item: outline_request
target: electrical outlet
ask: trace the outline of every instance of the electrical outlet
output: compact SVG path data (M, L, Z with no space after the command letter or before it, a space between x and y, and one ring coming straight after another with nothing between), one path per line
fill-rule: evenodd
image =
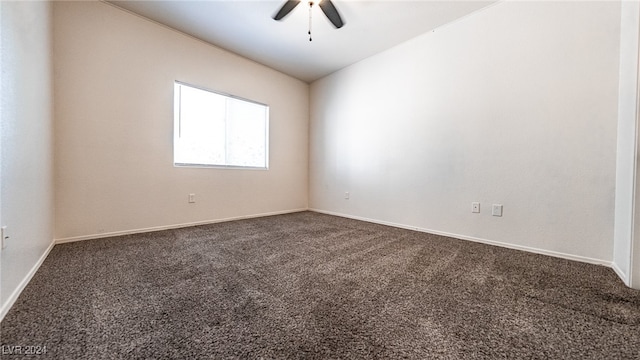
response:
M347 200L350 198L350 194L349 192L345 192L344 195L344 199L348 199Z
M472 213L480 213L480 203L478 202L472 202Z
M188 201L189 203L193 203L197 202L195 200L195 193L194 195L193 193L188 195Z
M501 217L503 212L503 205L499 204L493 204L492 207L492 215L495 216Z

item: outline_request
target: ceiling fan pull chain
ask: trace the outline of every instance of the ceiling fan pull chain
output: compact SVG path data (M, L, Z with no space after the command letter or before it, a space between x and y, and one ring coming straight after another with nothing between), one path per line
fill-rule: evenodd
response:
M312 29L312 10L313 2L309 2L309 30L308 28L309 41L312 41L311 31Z

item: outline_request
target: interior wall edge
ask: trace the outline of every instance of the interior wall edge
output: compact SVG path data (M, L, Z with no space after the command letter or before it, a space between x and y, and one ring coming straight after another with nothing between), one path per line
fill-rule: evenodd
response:
M631 287L630 280L629 276L621 269L615 261L612 261L610 266L614 271L619 278L621 279L626 286Z
M635 235L635 219L637 170L638 130L638 49L640 9L638 1L626 1L621 4L619 83L618 98L617 129L616 173L613 251L613 263L618 274L627 286L633 287L633 244Z

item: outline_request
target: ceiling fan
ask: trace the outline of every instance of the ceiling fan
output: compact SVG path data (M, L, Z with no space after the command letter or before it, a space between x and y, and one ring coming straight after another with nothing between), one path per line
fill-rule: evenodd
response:
M315 2L311 0L306 1L309 5L309 35L311 35L311 10L314 4L318 4L318 5L329 20L336 28L340 28L345 25L337 9L331 0L318 0ZM274 20L280 21L290 13L302 0L287 0L283 5L277 13L273 17ZM311 42L311 37L309 39Z

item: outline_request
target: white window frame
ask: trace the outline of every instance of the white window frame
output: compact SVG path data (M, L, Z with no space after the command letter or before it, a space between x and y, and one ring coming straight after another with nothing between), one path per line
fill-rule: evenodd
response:
M202 87L179 81L174 81L174 127L173 160L174 167L216 168L225 169L238 169L261 170L269 170L269 127L270 121L269 117L270 109L268 105L252 100L222 92L209 89ZM181 129L180 127L181 103L180 94L176 94L180 86L183 86L207 92L227 98L250 103L262 106L266 108L265 121L265 137L264 141L265 149L265 153L264 166L228 165L230 164L208 164L192 163L176 162L176 149L180 136Z

